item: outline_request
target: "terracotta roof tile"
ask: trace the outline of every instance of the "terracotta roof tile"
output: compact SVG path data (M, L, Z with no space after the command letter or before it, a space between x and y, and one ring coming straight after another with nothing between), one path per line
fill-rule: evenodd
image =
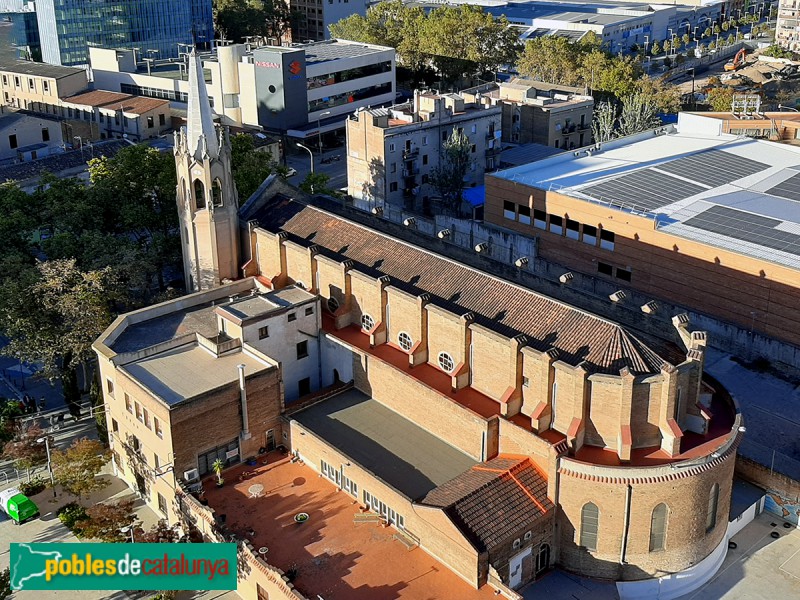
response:
M510 337L521 333L527 336L529 346L541 351L557 348L558 359L575 366L583 362L589 371L617 374L624 366L634 373L658 373L663 365L684 360L681 354L673 345L650 339L647 343L620 325L490 275L317 208L278 194L249 216L269 231L286 231L294 240L319 246L321 253L353 260L361 271L389 275L392 284L414 293L428 292L433 303L459 314L474 311L476 322Z
M511 458L501 456L476 466L428 493L420 503L442 507L451 520L467 537L479 551L490 550L524 529L532 527L539 519L552 516L554 506L547 496L547 478L526 458Z
M130 95L123 93L101 90L94 90L73 96L64 99L63 102L75 105L81 105L102 108L109 108L117 110L121 107L125 113L134 114L141 114L166 106L168 110L169 101L167 100Z

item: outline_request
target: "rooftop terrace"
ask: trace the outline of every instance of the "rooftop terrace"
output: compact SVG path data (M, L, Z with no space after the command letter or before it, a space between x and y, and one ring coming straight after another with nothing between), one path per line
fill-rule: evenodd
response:
M271 564L283 570L296 569L295 587L308 598L322 597L326 600L417 600L429 598L439 600L488 600L496 597L488 585L476 591L445 566L418 547L410 551L393 537L394 529L368 523L354 524L354 515L360 512L358 502L307 466L294 463L275 452L268 455L269 463L255 468L240 466L225 472L228 485L217 489L212 479L206 480L205 489L209 505L219 514L226 514L227 527L240 538L251 540L255 548L268 548L264 558ZM264 496L251 498L248 489L255 484L263 485ZM310 520L301 524L294 523L293 516L300 512L308 513ZM244 470L253 474L234 484ZM255 535L248 535L251 527Z

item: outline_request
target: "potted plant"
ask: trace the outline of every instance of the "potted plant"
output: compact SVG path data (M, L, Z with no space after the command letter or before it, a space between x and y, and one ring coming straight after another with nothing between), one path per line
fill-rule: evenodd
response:
M214 462L212 465L212 469L215 474L217 478L217 482L216 483L217 487L221 487L225 484L221 474L223 469L225 465L224 461L218 458Z

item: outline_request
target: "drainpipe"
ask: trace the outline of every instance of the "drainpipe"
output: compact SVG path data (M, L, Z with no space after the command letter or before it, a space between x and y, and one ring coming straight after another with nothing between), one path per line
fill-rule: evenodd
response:
M238 364L239 378L240 398L242 414L242 438L246 440L250 438L247 406L247 399L245 381L245 364Z
M624 526L620 559L620 564L622 565L626 564L626 556L629 530L630 526L630 517L632 494L632 487L629 483L626 488L626 497L625 501L626 505L625 511Z

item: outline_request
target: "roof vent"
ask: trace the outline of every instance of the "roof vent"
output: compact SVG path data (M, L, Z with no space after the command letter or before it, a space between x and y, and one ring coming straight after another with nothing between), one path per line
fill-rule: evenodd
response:
M376 206L372 208L370 212L374 215L379 217L383 215L384 210L382 206Z
M485 243L480 243L475 246L474 248L477 253L485 253L488 249L488 244L484 242Z
M689 315L686 313L683 313L676 315L672 318L672 322L674 326L679 327L688 325L690 321Z
M403 220L403 225L407 227L415 227L416 225L416 221L414 217L409 217Z
M559 277L559 281L563 284L566 284L570 282L574 279L574 277L573 273L569 272L563 274Z
M448 229L441 229L437 234L438 238L443 240L450 237L452 232Z
M627 295L624 291L620 290L619 290L609 295L609 299L613 302L616 303L620 302L625 299Z
M527 266L529 262L529 261L528 257L524 256L517 259L514 264L519 268L523 268Z
M645 304L641 306L641 310L646 314L654 314L658 309L658 304L654 301L650 301Z

